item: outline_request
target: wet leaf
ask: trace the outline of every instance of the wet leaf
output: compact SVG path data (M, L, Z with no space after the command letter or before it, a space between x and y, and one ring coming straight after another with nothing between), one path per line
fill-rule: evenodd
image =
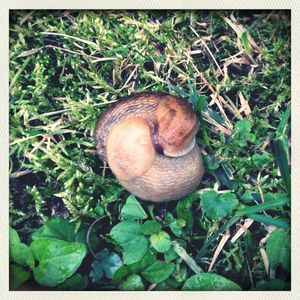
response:
M266 248L267 254L271 268L275 268L280 264L286 271L290 272L291 270L291 238L289 233L282 229L278 229L274 231L273 231L267 241Z
M130 195L127 199L126 202L121 211L121 216L123 219L132 220L144 219L147 218L147 215L141 205L137 200L135 196L134 195Z
M214 219L221 219L227 216L232 213L232 212L238 205L238 201L234 194L230 193L225 193L220 196L214 190L210 190L200 195L201 202L203 209L204 212L209 218Z
M113 227L110 233L111 237L122 247L123 251L124 264L131 264L136 262L140 260L144 256L148 249L148 241L142 233L142 229L141 225L135 222L131 221L125 220Z
M47 286L53 286L57 285L61 283L74 274L82 262L82 261L86 254L86 247L82 244L76 243L72 243L60 240L48 238L41 238L31 243L30 247L34 255L35 259L39 261L39 265L34 269L34 277L37 282L42 285Z
M143 278L152 283L159 283L167 279L173 272L175 268L175 264L171 263L167 263L163 261L156 261L156 262L143 271L141 274Z
M165 231L161 231L157 233L151 235L150 240L151 244L156 251L163 253L167 252L170 248L171 244L171 240L169 235Z
M237 284L217 274L207 273L201 273L191 277L186 280L182 288L183 291L240 291L241 289Z
M120 291L121 290L128 291L143 291L145 290L144 285L140 276L136 274L131 274L133 275L129 275L119 286Z

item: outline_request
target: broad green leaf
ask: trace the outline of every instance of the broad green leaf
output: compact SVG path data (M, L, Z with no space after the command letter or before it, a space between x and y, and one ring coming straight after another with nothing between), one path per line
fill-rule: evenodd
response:
M122 282L120 283L119 288L120 290L127 291L144 291L145 289L143 282L140 276L136 274L131 274Z
M23 267L12 264L13 265L10 265L9 269L10 285L11 289L16 289L28 280L29 280L31 276L31 272L28 271L23 268Z
M13 245L20 244L20 239L18 234L16 230L11 228L9 228L9 247L12 247Z
M31 240L34 241L40 238L51 238L71 242L75 242L85 244L87 247L86 241L87 229L82 229L75 233L75 224L66 219L60 217L56 217L49 220L41 227L37 230L31 235ZM90 244L92 249L96 249L99 244L99 239L93 230L90 235Z
M144 234L148 234L152 235L150 234L156 233L161 230L162 226L161 224L156 221L146 221L142 226L142 231Z
M110 233L111 237L122 247L123 251L124 264L131 264L136 262L140 260L144 256L148 249L148 241L142 233L141 225L133 221L125 220L113 227Z
M143 278L152 283L159 283L165 280L174 272L175 268L175 264L171 263L167 263L163 261L156 261L156 262L143 271L141 274Z
M238 205L238 201L235 196L235 195L231 193L227 193L223 194L220 197L214 190L210 190L200 195L201 202L203 209L204 212L207 216L208 217L212 219L220 219L225 217L232 213L232 212Z
M171 244L171 240L169 234L164 231L161 231L157 233L151 235L150 240L151 244L156 251L163 253L167 252L170 248Z
M156 255L155 255L149 251L143 256L143 257L141 260L135 263L131 264L127 266L130 273L139 273L151 265L156 261Z
M134 195L130 195L127 199L126 202L121 211L121 217L124 219L131 220L146 219L147 217L147 215L141 205L137 200L135 196Z
M209 273L200 273L195 275L194 275L186 280L182 288L183 291L239 291L241 290L240 286L224 277L217 274Z
M31 243L30 247L35 257L39 262L39 266L34 269L34 277L37 282L42 285L49 286L53 286L57 285L61 283L74 274L82 262L86 254L86 247L82 244L76 243L72 243L60 240L48 238L41 238Z
M10 228L9 233L9 259L17 264L25 267L26 266L31 267L29 268L34 269L35 265L35 263L33 255L30 249L26 244L22 243L20 243L20 239L17 232L14 229Z
M47 221L44 225L34 232L31 236L32 241L34 241L40 238L45 237L57 239L66 241L73 242L75 238L75 234L74 225L67 220L60 217L56 217L58 218L53 218Z
M274 231L273 231L267 241L266 248L267 254L271 268L275 268L279 263L287 272L291 272L291 237L289 233L282 229L278 229Z
M86 276L82 276L82 275L77 273L77 274L74 275L61 284L57 286L57 289L61 291L76 291L85 290L88 286L88 277Z

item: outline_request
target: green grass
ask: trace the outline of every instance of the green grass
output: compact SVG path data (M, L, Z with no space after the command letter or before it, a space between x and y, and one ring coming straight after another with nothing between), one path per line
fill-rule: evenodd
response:
M290 220L290 151L291 49L290 14L286 11L263 11L259 12L233 11L75 11L11 11L10 19L10 224L18 233L23 243L30 245L32 234L46 222L61 216L67 219L78 233L92 229L101 243L88 253L71 281L55 288L70 289L80 285L82 289L95 290L140 289L179 290L199 270L206 272L223 234L229 230L232 238L247 217L255 221L235 243L226 242L211 271L238 284L243 290L260 289L289 289L290 271L287 266L290 255L288 243L272 253L267 249L267 256L272 263L266 272L260 248L267 248L261 241L277 226L289 236ZM202 182L195 193L175 203L169 203L163 207L146 202L140 203L146 217L133 222L142 228L144 223L151 220L159 223L149 235L142 232L139 238L147 242L147 256L135 266L124 266L120 259L126 250L112 238L110 232L123 219L121 211L130 194L122 188L96 155L93 134L97 120L109 105L125 95L149 90L168 92L184 98L193 103L202 125L196 140L203 150L206 172ZM210 212L203 202L202 195L213 188L220 195L227 191L231 196L213 198L217 206L227 212L222 215ZM120 267L120 260L122 265L113 278L105 274L102 279L96 278L107 265ZM168 275L153 273L153 268L162 264L171 272L167 278L157 283L158 279ZM163 245L153 243L156 227L163 233ZM15 261L14 274L18 274L16 266L34 274L28 267ZM98 253L106 247L112 254L102 254L95 260L93 254ZM227 209L221 199L232 201L232 209ZM40 288L34 275L30 280L36 289ZM166 254L155 249L170 248ZM227 64L228 58L235 55L233 62Z

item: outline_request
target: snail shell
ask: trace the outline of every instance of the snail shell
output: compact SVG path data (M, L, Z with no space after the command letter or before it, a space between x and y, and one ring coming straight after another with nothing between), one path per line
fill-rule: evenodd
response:
M171 95L158 92L140 93L121 99L107 110L98 122L95 132L95 141L98 154L103 161L107 161L113 173L123 187L143 200L158 202L177 200L187 195L196 189L204 175L204 167L200 150L195 142L195 138L199 125L195 112L189 103Z

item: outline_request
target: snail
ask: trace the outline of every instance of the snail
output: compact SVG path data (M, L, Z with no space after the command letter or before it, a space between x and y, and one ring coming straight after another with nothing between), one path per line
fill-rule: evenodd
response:
M179 199L194 191L200 183L204 173L204 165L200 150L194 139L199 128L199 122L191 104L177 97L160 92L142 92L125 97L113 104L102 116L97 123L94 135L97 152L101 159L107 163L121 185L127 190L142 200L157 202L165 202Z

